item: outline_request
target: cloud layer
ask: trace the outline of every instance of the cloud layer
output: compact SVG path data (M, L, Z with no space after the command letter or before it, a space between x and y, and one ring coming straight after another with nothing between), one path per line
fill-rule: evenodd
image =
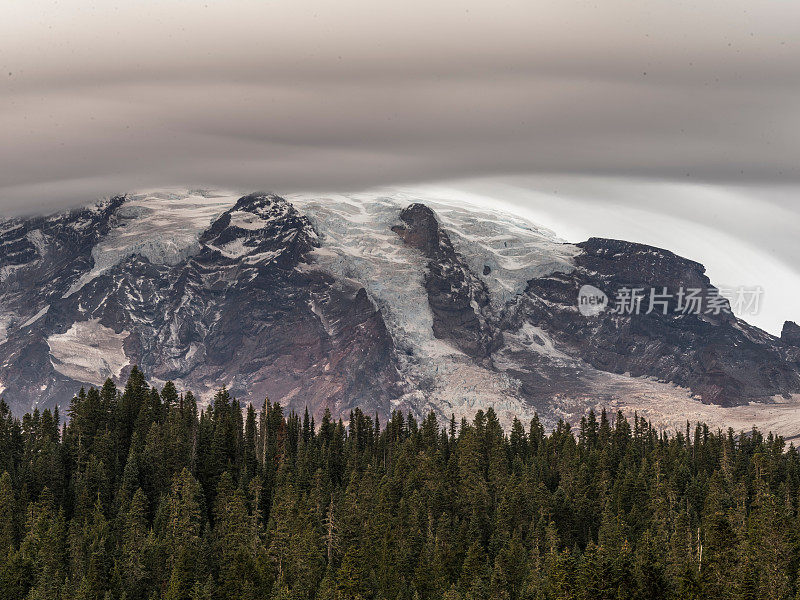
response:
M800 19L799 3L731 0L679 4L644 0L609 0L596 5L564 0L489 2L273 2L237 1L200 3L180 1L108 3L93 7L74 0L59 3L12 0L0 25L2 79L0 205L5 211L35 210L135 188L182 184L282 190L360 188L377 184L502 174L565 173L698 181L798 182L800 178L800 51L795 28Z

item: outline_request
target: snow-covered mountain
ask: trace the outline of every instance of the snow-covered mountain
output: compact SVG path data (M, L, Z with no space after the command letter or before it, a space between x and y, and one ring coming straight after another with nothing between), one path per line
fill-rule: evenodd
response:
M583 315L578 309L578 289L589 284L612 295L621 288L695 288L707 296L714 293L701 265L660 249L597 237L578 245L563 244L554 234L511 214L395 193L286 196L171 190L116 197L86 208L44 217L4 220L0 225L0 391L15 412L66 402L80 385L100 385L108 376L121 382L135 363L155 382L171 381L206 398L223 384L242 400L260 403L266 395L292 408L321 414L326 407L345 418L353 407L387 416L395 407L421 414L433 409L444 419L492 406L503 420L530 418L535 410L551 425L559 418L577 419L589 405L636 411L660 425L673 427L694 418L737 429L758 425L800 436L800 350L796 326L788 323L783 338L772 337L725 312L713 316L670 313Z

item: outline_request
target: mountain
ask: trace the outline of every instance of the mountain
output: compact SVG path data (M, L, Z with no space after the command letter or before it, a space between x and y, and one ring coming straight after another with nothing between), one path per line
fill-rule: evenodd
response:
M778 339L735 317L699 264L661 249L623 241L594 238L576 245L563 243L547 230L502 212L392 193L325 196L223 193L183 190L117 196L86 208L43 217L6 219L0 226L0 392L15 412L66 403L80 385L100 385L108 376L120 381L137 364L155 384L169 380L207 399L222 384L242 400L261 404L265 396L300 412L306 407L319 417L326 408L346 419L355 406L384 418L396 408L421 414L433 409L442 420L492 406L504 421L530 418L536 410L550 426L559 418L575 421L591 405L638 412L661 427L681 426L687 418L740 429L759 424L793 437L800 434L797 399L800 392L800 327L789 321ZM577 297L587 289L606 302L605 310L583 311ZM633 289L645 295L637 311L610 305ZM686 290L715 311L690 312L680 305ZM648 306L649 290L658 290L660 302Z

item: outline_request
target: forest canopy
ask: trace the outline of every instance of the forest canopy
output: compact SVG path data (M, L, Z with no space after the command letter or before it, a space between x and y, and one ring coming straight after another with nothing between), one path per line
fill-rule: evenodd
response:
M800 557L800 458L795 448L776 435L714 431L699 423L683 431L659 432L643 419L589 412L574 429L564 422L548 433L537 418L504 431L493 409L442 428L433 412L421 421L396 411L387 423L355 409L346 424L326 413L318 424L307 414L285 414L278 402L244 407L223 388L203 411L190 391L181 394L171 382L156 390L135 367L122 391L109 380L99 389L82 390L71 400L64 426L57 410L34 411L19 419L0 401L0 588L3 599L305 599L458 600L505 599L796 598Z

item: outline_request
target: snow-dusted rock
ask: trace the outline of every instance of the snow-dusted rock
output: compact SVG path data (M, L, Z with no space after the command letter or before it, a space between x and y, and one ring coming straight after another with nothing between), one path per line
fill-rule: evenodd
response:
M261 403L265 395L297 411L307 407L319 417L326 407L345 419L355 405L385 417L396 407L420 415L433 409L442 420L492 407L504 421L530 418L536 410L548 425L560 418L577 419L587 407L600 404L632 410L638 407L664 427L681 423L692 406L709 422L723 424L727 414L740 421L760 412L742 407L764 405L765 424L786 413L800 389L800 355L790 331L783 342L734 318L663 320L580 315L576 295L583 284L612 292L611 284L708 284L701 266L659 249L602 239L571 246L533 223L499 211L396 192L345 194L246 195L186 190L144 192L107 199L91 207L50 216L0 221L0 392L18 413L35 405L65 404L80 385L99 385L106 376L121 380L135 363L156 383L170 380L207 398L222 384L243 400ZM702 401L736 405L718 410L703 407Z

